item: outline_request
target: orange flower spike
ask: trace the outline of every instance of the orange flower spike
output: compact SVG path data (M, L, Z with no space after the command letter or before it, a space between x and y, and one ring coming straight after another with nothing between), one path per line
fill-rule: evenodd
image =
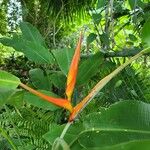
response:
M70 67L67 78L66 94L67 96L68 101L71 101L71 97L73 92L76 81L77 74L79 61L80 59L80 52L82 40L82 32L81 32L79 40L74 54Z
M20 86L28 91L33 94L47 101L52 103L57 106L62 107L70 111L71 113L73 109L71 104L70 103L67 99L57 98L51 97L39 92L40 91L37 91L33 89L22 83L20 83Z

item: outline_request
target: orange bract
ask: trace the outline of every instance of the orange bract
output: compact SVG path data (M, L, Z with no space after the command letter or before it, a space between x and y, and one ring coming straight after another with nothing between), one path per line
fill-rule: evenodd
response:
M40 92L33 89L22 83L20 83L20 86L27 90L35 95L37 95L37 96L42 98L43 99L56 105L57 106L62 107L70 111L71 112L72 112L72 108L73 109L70 103L69 101L68 103L68 100L60 98L56 98L48 96L42 93L40 93Z
M67 78L66 94L69 101L71 101L71 97L75 86L78 69L78 66L80 58L80 52L82 40L82 33L81 33L76 49L71 63Z

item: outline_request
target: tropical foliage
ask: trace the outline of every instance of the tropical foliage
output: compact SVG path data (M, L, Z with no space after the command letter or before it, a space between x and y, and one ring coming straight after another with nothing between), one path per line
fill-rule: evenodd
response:
M150 2L147 0L133 0L123 1L113 0L73 1L75 0L45 1L38 0L30 1L6 1L1 2L0 14L2 25L0 28L1 37L0 38L1 45L0 56L0 139L0 148L3 150L50 150L71 150L85 149L94 150L129 150L133 149L142 150L149 150L150 144L150 77L149 63L150 45L150 13L149 8ZM8 10L15 10L11 15Z

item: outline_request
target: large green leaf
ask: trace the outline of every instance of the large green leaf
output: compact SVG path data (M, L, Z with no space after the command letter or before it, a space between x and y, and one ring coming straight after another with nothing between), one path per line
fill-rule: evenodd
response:
M13 75L5 71L2 71L1 69L0 74L0 88L14 89L18 88L17 87L20 83L20 79Z
M36 63L44 64L43 63L49 64L53 62L53 57L49 51L48 49L47 49L43 46L36 42L25 41L21 44L24 44L24 49L22 49L22 51L30 60L35 62Z
M85 147L91 148L94 147L102 147L111 146L117 144L135 140L150 139L150 104L142 103L144 102L130 101L122 101L111 106L108 110L101 114L97 113L91 114L87 116L84 122L85 131L81 133L78 139L80 144ZM88 140L84 140L87 139L88 137Z
M48 63L48 64L53 62L53 58L51 54L48 49L43 46L39 43L31 41L29 41L25 39L22 38L22 37L15 34L14 35L12 38L1 38L0 42L3 44L7 46L11 46L12 47L16 50L24 53L26 57L28 57L29 60L34 61L34 62L39 64Z
M142 40L149 48L150 46L150 29L149 31L150 25L150 19L148 20L147 21L144 25L142 29Z
M70 48L66 49L68 48L64 49L58 50L53 51L53 53L61 70L66 76L67 74L68 73L72 58L74 53L74 49L68 49Z
M49 110L53 111L58 109L60 108L56 106L49 102L44 100L41 98L37 96L32 94L33 93L25 92L24 95L24 101L25 101L30 104L37 107L42 108L45 110ZM57 95L51 92L43 90L39 90L40 92L45 94L49 96L55 97L59 97Z
M16 50L24 53L26 57L30 60L35 62L36 63L41 64L45 63L49 64L53 62L53 57L46 46L40 34L31 24L27 23L21 23L21 28L22 34L13 34L13 37L11 38L5 38L5 37L0 39L0 42L4 45L12 47Z
M82 123L77 123L72 125L67 132L64 138L65 141L69 144L71 149L76 149L73 147L81 147L89 149L92 148L110 148L113 146L120 144L120 145L124 145L124 143L145 140L150 140L150 104L142 103L144 102L134 101L122 101L114 104L104 111L100 112L97 112L90 114L83 119ZM51 143L53 142L57 135L61 133L63 129L64 124L63 126L57 127L55 130L55 127L47 133L45 134L44 138Z
M99 53L98 53L94 55L93 56L88 58L88 59L83 61L79 67L79 71L77 77L77 84L80 85L84 84L85 83L100 70L100 66L103 62L103 60L104 60L102 55Z
M88 148L88 150L145 150L149 150L150 148L150 140L143 140L139 141L134 141L121 144L116 145L114 146L103 148ZM86 148L84 149L84 148L81 150L87 150Z
M39 68L34 68L36 69L32 69L29 71L29 75L33 85L37 88L39 89L48 90L48 91L51 90L51 85L50 80L48 75L44 75L43 71Z
M20 26L22 33L23 39L25 39L29 41L31 41L35 43L37 43L45 47L46 47L44 40L42 36L37 29L38 28L36 28L31 24L27 22L22 22L21 21Z

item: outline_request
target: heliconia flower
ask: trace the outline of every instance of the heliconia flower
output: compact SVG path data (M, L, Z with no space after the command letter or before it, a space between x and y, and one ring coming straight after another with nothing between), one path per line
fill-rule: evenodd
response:
M62 107L70 111L71 113L73 109L71 103L66 99L59 98L55 98L50 96L48 96L40 92L33 89L22 83L20 83L20 86L25 89L29 91L31 93L47 101L52 103L57 106Z
M78 69L78 66L80 58L80 52L82 40L82 33L81 33L77 46L75 50L75 51L70 67L67 78L66 94L67 96L68 101L71 101L71 97L75 86Z

